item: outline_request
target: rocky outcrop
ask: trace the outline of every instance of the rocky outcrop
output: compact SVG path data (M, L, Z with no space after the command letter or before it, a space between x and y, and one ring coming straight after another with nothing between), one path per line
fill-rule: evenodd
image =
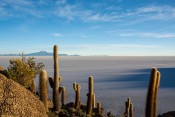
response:
M5 70L1 65L0 67L0 71L4 71Z
M4 69L1 65L0 68L0 74L2 74L6 76L7 76L7 72L6 69Z
M6 78L4 75L0 74L0 116L5 117L47 117L46 110L43 103L37 98L29 91L22 86L15 82L11 80Z
M158 115L158 117L175 117L175 111L171 111L166 113L165 113L161 115Z

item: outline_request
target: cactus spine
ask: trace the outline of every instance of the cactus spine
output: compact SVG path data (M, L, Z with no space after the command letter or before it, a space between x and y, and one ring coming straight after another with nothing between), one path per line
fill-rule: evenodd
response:
M133 113L134 115L133 110L134 112L133 107L133 103L132 105L131 100L129 96L127 100L125 103L126 108L125 113L124 112L125 117L133 117Z
M73 88L75 91L75 108L78 109L80 108L80 102L81 104L80 95L80 89L81 89L80 85L75 82L73 84Z
M48 97L47 86L47 72L44 70L42 70L40 74L39 85L39 89L40 99L44 104L47 111L48 111L48 99L47 101Z
M101 102L97 102L97 113L100 114L101 114L102 110Z
M59 70L58 55L58 46L56 45L54 45L54 52L53 57L54 55L53 59L54 57L54 75L53 90L53 97L54 111L58 111L59 113L60 109L59 96L59 91L58 93L59 87Z
M95 99L94 88L94 83L93 76L90 76L89 79L89 93L86 95L88 96L87 103L86 114L90 115L92 113L92 109L93 109L95 104L93 103L95 103Z
M61 93L62 93L61 97L62 107L66 106L65 105L66 92L66 90L64 86L61 88Z
M146 107L146 111L145 116L148 117L156 117L157 111L156 113L157 109L157 100L158 90L160 83L160 72L158 72L157 68L153 67L151 71L151 73L150 77L148 90L147 94Z

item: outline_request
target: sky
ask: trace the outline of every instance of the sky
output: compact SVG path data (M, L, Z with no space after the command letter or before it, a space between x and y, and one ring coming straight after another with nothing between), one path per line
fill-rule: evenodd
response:
M105 55L112 56L175 56L175 0L0 0L0 54L8 54L13 53L17 54L22 52L27 53L42 51L52 52L55 44L59 46L59 53L64 54L77 54L85 56Z

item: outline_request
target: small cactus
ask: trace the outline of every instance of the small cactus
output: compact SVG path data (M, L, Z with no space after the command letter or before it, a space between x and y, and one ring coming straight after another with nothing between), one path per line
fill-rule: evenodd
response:
M100 114L101 114L102 110L101 102L98 102L97 105L97 113Z
M80 108L81 101L80 98L80 89L81 89L80 85L75 82L73 84L73 88L75 91L75 108L78 109Z
M92 109L93 109L95 104L93 103L95 103L95 99L94 88L94 83L93 76L90 76L89 79L89 93L86 95L88 96L87 103L86 114L91 115L92 111Z
M134 111L133 108L133 103L132 105L131 100L129 96L127 100L125 103L126 108L125 113L124 112L125 117L133 117L134 112L133 114Z
M34 80L32 80L31 87L30 85L29 89L33 94L36 94L36 85Z
M40 99L44 104L47 111L48 111L48 98L47 85L47 72L44 70L42 70L40 74L39 85L39 93Z
M134 104L130 103L130 109L129 110L130 114L129 112L130 117L134 117L134 113L132 112L134 112L133 105Z
M95 98L95 94L93 93L92 99L93 97L92 104L92 108L95 108L96 106Z
M160 83L160 72L158 72L157 68L153 67L151 71L151 73L150 77L148 90L147 94L146 107L145 116L148 117L156 117L157 115L157 111L156 113L157 109L157 104L158 90Z
M62 93L61 97L62 107L66 106L65 105L66 92L66 90L64 86L61 88L61 93Z

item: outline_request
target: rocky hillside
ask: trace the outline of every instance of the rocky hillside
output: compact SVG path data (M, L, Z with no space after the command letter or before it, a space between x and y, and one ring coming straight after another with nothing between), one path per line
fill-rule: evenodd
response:
M43 103L37 98L29 91L17 83L11 80L6 78L4 75L0 74L0 116L7 117L20 117L18 116L25 117L47 117L46 110Z

